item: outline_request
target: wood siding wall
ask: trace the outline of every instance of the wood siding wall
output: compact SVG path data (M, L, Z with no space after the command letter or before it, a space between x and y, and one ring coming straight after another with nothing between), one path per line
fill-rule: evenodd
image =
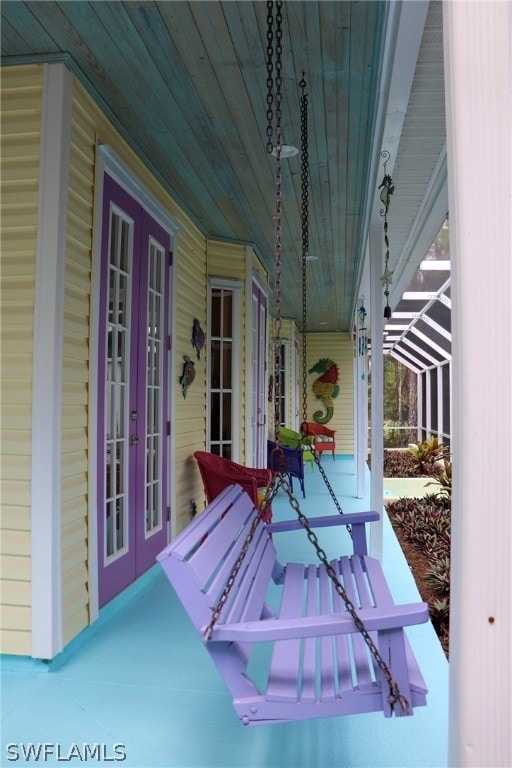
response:
M1 453L2 473L1 490L2 528L1 545L2 567L1 599L2 627L0 634L0 652L29 655L31 651L31 434L32 363L39 172L42 88L42 67L11 67L2 71L1 88L2 135L1 172L2 224L1 243L1 353L0 364L2 375L1 397L2 425Z
M65 644L89 623L88 524L88 487L89 469L88 442L91 308L94 188L95 172L95 128L83 89L75 87L73 92L70 164L69 170L63 332L62 402L61 426L62 432L61 487L62 592L63 638Z
M176 378L172 384L175 388L175 420L174 424L175 456L176 503L174 512L176 532L181 531L190 520L193 502L199 513L204 507L204 492L198 469L193 454L196 450L204 450L206 425L206 356L203 350L199 361L192 345L193 320L198 319L206 333L207 298L206 255L206 238L188 221L184 221L178 236L174 262L175 266L174 277L176 281L176 321L173 351L176 363ZM195 363L196 377L184 399L179 382L183 369L184 355L188 355Z

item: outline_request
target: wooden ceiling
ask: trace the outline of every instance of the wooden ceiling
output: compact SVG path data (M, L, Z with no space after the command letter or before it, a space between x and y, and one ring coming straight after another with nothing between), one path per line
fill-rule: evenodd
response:
M110 116L120 131L207 236L253 244L273 279L275 159L266 151L267 71L267 3L262 1L194 2L143 0L40 2L2 2L2 64L64 60ZM382 170L381 148L392 150L392 173L407 175L404 188L395 177L396 257L405 273L412 258L418 264L426 251L416 253L422 219L435 212L432 238L447 211L437 214L433 200L444 178L437 179L444 160L444 113L432 115L432 104L424 103L424 119L407 123L409 101L418 77L418 56L434 57L438 67L425 67L418 86L421 93L433 91L443 96L441 2L319 1L283 2L283 140L300 148L300 81L304 73L308 97L309 213L309 255L316 258L307 266L307 331L350 331L353 311L365 282L368 231ZM301 252L302 248L300 154L283 162L283 227L282 316L296 318L302 328ZM400 222L400 205L408 208Z

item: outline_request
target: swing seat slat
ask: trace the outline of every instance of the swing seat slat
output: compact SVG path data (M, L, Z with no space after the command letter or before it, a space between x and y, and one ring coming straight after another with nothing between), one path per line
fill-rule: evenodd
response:
M279 563L271 532L298 529L299 521L258 525L251 541L247 545L247 535L256 514L251 500L240 486L234 485L224 491L157 557L196 629L203 638L229 577L232 584L210 637L204 644L232 694L235 709L243 724L254 725L382 710L386 716L412 714L414 707L426 704L426 686L405 634L404 626L422 623L428 620L427 607L422 603L398 606L394 604L379 562L369 556L360 531L354 538L354 553L332 561L331 565L351 602L410 705L407 714L398 705L393 710L388 700L389 686L323 564ZM353 531L364 527L365 522L377 519L376 512L332 516L332 525L351 525ZM251 654L257 643L269 644L268 654L257 655L257 684L252 678ZM238 571L233 577L233 569L243 548L247 549ZM318 518L321 526L327 525L328 518ZM260 669L266 660L267 670Z

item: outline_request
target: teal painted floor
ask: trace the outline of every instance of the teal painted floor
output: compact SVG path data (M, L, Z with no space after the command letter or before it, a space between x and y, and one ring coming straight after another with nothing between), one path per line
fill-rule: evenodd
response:
M52 665L8 656L2 658L2 740L0 765L54 768L77 765L125 766L131 768L443 768L447 767L448 664L431 624L410 628L408 635L429 689L428 706L416 709L413 718L387 719L376 713L246 729L240 724L231 705L231 698L158 565L139 581L102 611L99 620L70 646ZM418 601L419 597L411 574L386 517L385 523L384 568L396 603ZM368 509L368 501L356 499L352 460L337 455L335 463L327 456L321 460L345 513ZM319 472L307 472L305 501L298 495L301 509L308 515L337 513ZM315 556L303 530L274 537L281 557L300 557L314 563ZM325 529L318 535L327 554L348 550L349 544L336 529ZM273 503L274 519L285 519L294 515L287 498L281 490Z

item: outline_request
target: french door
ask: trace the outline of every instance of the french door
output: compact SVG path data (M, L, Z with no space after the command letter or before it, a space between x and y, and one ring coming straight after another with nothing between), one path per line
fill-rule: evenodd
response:
M98 531L99 602L100 608L151 566L167 542L168 343L169 336L168 308L171 237L141 205L109 176L105 173L103 199L98 379L98 495L97 499Z

